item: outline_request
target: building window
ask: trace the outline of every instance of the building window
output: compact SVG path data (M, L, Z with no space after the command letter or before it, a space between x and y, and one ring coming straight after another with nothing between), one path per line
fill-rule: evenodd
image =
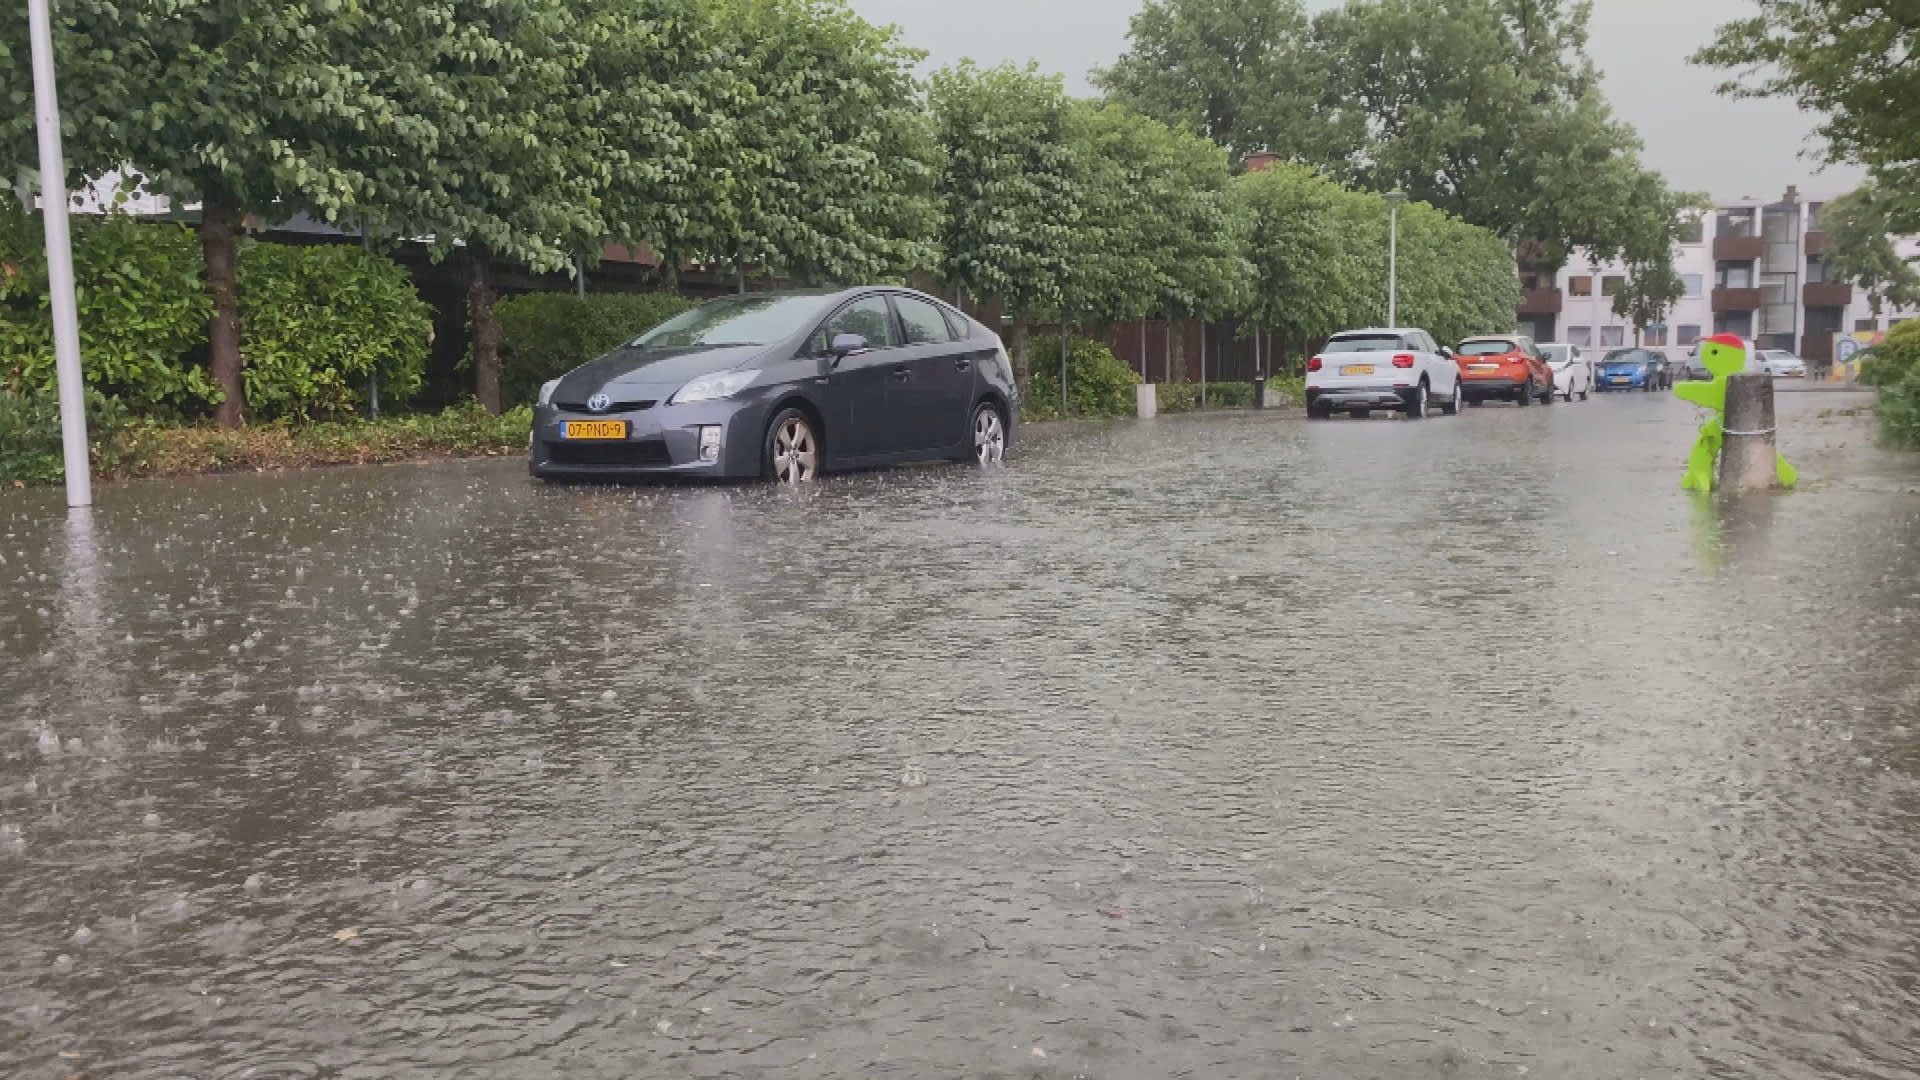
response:
M1648 328L1644 334L1644 344L1651 346L1666 346L1668 342L1668 328L1663 325Z
M1601 328L1601 347L1616 347L1625 345L1625 326L1606 326Z
M1588 297L1592 296L1593 281L1592 276L1571 276L1568 281L1568 294L1575 297Z
M1868 333L1878 332L1877 319L1861 319L1855 321L1854 328L1855 332Z
M1680 346L1691 346L1697 344L1701 336L1701 327L1697 325L1682 324L1677 329L1676 344Z
M1676 241L1681 244L1700 244L1704 242L1704 219L1698 215L1680 219L1676 231Z
M1591 328L1586 326L1569 326L1568 331L1568 343L1577 346L1588 347L1592 346L1591 335Z
M1749 262L1722 264L1718 270L1717 287L1727 289L1747 289L1753 287L1753 265Z
M1818 202L1808 203L1806 208L1807 220L1807 229L1811 232L1822 230L1822 220L1824 208L1824 203Z
M1827 264L1824 259L1816 257L1809 260L1807 270L1807 281L1811 284L1823 284L1829 281Z
M1751 208L1722 211L1717 217L1716 226L1716 235L1726 237L1751 237L1757 234L1755 211Z
M1685 274L1681 275L1684 288L1684 297L1689 298L1697 298L1703 296L1704 284L1704 276L1699 274Z
M1619 295L1624 289L1626 277L1610 275L1603 278L1602 283L1602 294L1607 297L1613 297Z
M1715 334L1730 333L1749 338L1753 336L1753 313L1749 311L1718 313L1715 318Z

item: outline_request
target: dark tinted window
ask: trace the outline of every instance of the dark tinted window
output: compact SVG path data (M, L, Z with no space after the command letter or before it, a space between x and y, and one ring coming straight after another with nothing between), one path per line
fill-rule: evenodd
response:
M910 296L898 295L894 298L905 332L906 344L944 343L952 340L951 329L939 308L932 304Z
M826 322L813 339L814 352L826 352L835 337L844 334L856 334L866 339L869 347L876 349L893 347L900 344L893 316L884 296L877 295L861 299L842 309Z
M941 310L948 322L953 339L957 341L969 339L972 335L972 325L970 320L959 312L942 306Z
M1337 335L1327 343L1326 352L1390 352L1404 349L1408 347L1399 335L1373 334Z
M1516 342L1508 340L1465 341L1457 351L1457 355L1470 357L1479 356L1494 356L1523 351Z

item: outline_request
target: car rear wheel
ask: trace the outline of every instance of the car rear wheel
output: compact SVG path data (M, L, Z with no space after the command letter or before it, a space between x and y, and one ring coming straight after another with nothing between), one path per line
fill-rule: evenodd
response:
M799 409L788 408L779 413L769 428L765 443L763 475L779 484L800 485L810 483L817 479L821 462L820 441L808 416Z
M1528 381L1522 389L1516 400L1516 404L1522 407L1526 407L1532 405L1536 395L1531 381Z
M1310 420L1324 420L1331 419L1333 412L1332 407L1318 404L1308 406L1307 415Z
M1539 399L1540 404L1545 405L1551 405L1555 403L1557 396L1556 392L1552 383L1548 383L1543 390Z
M1403 409L1405 416L1409 419L1419 420L1428 417L1428 385L1424 380L1417 384Z
M976 408L972 426L973 456L976 464L983 467L1000 464L1004 461L1005 441L1005 425L999 410L990 403L983 403Z
M1461 412L1464 405L1464 390L1459 380L1456 379L1452 396L1450 401L1442 402L1439 407L1443 415L1454 416Z

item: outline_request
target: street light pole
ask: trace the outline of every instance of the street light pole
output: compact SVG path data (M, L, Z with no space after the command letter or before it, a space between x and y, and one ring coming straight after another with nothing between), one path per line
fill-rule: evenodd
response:
M1389 303L1387 324L1390 329L1398 326L1397 313L1397 222L1398 208L1407 198L1406 192L1396 188L1385 195L1390 208L1389 296Z
M62 431L66 490L68 507L86 507L92 504L90 468L86 428L84 385L81 364L65 177L48 0L29 0L28 8L41 180L41 194Z

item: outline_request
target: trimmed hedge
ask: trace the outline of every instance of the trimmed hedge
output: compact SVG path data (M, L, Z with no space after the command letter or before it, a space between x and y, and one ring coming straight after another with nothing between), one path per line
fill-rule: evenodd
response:
M541 384L597 357L695 305L696 301L670 293L593 294L583 298L567 293L529 293L501 300L494 309L501 328L501 379L503 399L509 406L534 403Z
M1140 383L1138 376L1103 344L1081 338L1069 338L1067 351L1067 375L1068 415L1078 417L1113 417L1134 415L1137 408L1135 387ZM1031 381L1022 408L1023 419L1041 421L1061 418L1060 389L1062 354L1059 338L1050 336L1033 342L1030 348Z
M248 241L241 247L239 284L245 388L250 415L256 419L292 418L300 421L357 414L367 401L370 380L377 374L383 400L402 403L418 391L424 376L433 328L431 309L419 297L406 270L389 258L349 246L302 247Z
M211 308L201 276L201 257L196 234L178 224L143 224L124 217L74 216L72 223L77 305L87 387L145 412L171 415L199 413L222 396L193 350L202 345ZM52 342L49 289L41 217L0 211L0 389L53 399L57 380Z

